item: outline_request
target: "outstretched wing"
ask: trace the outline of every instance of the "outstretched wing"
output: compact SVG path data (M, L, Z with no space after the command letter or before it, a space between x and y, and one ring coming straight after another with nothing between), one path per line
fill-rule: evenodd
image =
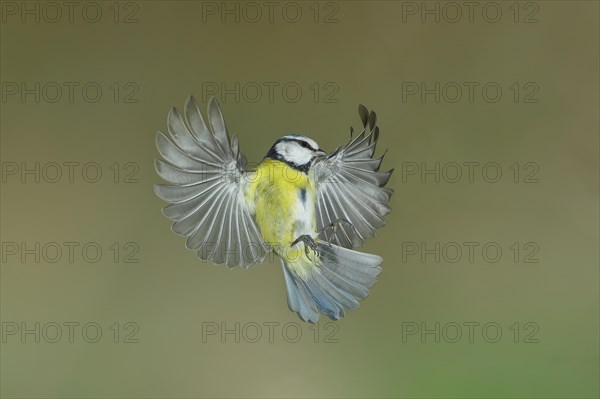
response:
M173 221L172 230L179 235L187 236L186 247L195 250L200 258L233 267L240 265L245 266L262 261L269 249L262 239L258 228L250 214L244 195L248 174L245 170L246 158L239 152L238 139L234 134L230 140L221 111L215 99L211 99L208 106L209 129L205 123L194 97L190 95L185 104L185 120L174 107L168 115L168 136L159 131L156 137L156 145L164 160L157 160L155 165L158 173L169 185L160 184L155 186L155 193L162 199L170 203L162 212Z
M378 158L372 158L379 136L379 129L376 125L376 114L360 104L359 112L363 125L363 130L359 135L352 137L353 131L351 127L351 139L346 145L337 149L313 166L317 185L317 223L319 230L325 229L323 233L325 239L342 247L353 248L363 246L366 239L376 236L376 229L386 224L383 218L391 209L388 204L393 193L391 189L384 188L394 170L378 172L385 154ZM335 222L339 222L334 230L326 227Z

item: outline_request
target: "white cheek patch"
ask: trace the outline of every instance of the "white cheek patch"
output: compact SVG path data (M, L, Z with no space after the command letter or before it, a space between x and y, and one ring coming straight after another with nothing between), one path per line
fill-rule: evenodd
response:
M275 149L285 160L289 161L298 165L304 165L310 162L312 158L312 151L301 147L295 143L287 142L281 142L276 145Z

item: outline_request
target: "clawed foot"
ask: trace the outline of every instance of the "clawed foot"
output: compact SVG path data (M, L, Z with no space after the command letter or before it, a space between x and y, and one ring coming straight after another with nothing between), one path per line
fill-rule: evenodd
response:
M331 223L320 230L317 234L318 235L327 231L330 230L333 232L333 237L336 234L339 227L339 225L343 223L347 225L353 230L356 235L359 235L357 230L352 223L345 219L341 218L340 218ZM328 237L326 234L326 241L329 246L331 246L331 241L332 237Z
M313 251L317 257L319 256L319 252L317 248L317 246L313 238L309 235L300 235L295 241L294 240L291 244L291 248L300 242L304 243L305 254L308 259L312 261L314 261L309 255L309 249Z

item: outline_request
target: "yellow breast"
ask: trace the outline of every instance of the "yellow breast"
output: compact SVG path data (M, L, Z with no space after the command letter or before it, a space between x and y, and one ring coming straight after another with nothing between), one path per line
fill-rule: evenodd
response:
M258 167L255 175L248 185L247 199L255 204L255 219L265 241L274 247L274 251L289 262L294 262L294 258L305 257L303 247L299 245L293 249L289 248L290 243L303 234L314 232L316 227L316 222L314 210L314 187L311 183L308 175L289 166L283 162L271 159L265 159ZM281 248L287 248L283 252Z

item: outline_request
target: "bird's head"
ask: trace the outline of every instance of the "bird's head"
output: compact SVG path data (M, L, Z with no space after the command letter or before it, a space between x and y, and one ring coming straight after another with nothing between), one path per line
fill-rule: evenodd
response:
M317 143L312 139L303 135L294 134L284 136L277 140L273 145L265 157L275 159L284 162L293 167L306 173L317 158L326 155L326 152L322 151Z

